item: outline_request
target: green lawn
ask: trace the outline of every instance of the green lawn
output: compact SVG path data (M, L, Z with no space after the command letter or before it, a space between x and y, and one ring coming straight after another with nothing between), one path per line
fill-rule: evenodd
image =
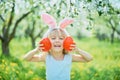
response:
M86 38L88 39L83 39L77 40L79 39L74 39L78 47L84 50L85 50L90 53L93 57L93 61L92 61L88 63L75 63L75 61L72 65L71 80L120 80L120 42L116 42L113 44L109 43L111 42L105 41L100 42L96 39L92 38ZM31 50L31 46L30 39L14 39L10 44L11 55L14 57L7 57L1 56L0 61L0 80L45 80L45 67L44 63L39 62L35 62L37 63L23 61L22 57L30 50ZM1 53L1 48L0 51Z

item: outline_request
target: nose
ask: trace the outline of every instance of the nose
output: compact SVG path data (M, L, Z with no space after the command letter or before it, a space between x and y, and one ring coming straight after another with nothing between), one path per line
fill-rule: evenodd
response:
M58 36L55 40L55 42L60 42L60 38Z
M56 41L59 41L59 38L57 36Z

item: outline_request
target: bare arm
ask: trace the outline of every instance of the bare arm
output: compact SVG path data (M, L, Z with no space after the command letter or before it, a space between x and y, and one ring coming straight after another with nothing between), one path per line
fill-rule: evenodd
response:
M46 54L44 53L37 55L38 52L39 54L39 48L38 47L30 51L24 56L24 60L29 61L38 62L41 61L39 62L44 62L45 60Z
M76 49L74 49L76 53L79 53L77 54L73 54L72 57L72 61L75 62L88 62L92 60L93 59L91 55L85 51L82 50L76 47L74 48Z

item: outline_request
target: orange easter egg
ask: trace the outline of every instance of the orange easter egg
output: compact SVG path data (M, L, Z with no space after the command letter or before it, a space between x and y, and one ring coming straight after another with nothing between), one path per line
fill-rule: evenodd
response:
M46 52L50 50L52 45L51 44L50 40L47 38L45 38L41 40L40 43L41 44L42 44L44 45L40 47L44 47L43 51L47 51Z
M70 46L71 48L71 44L75 44L72 38L71 37L67 37L67 39L66 37L63 43L63 46L66 51L71 51Z

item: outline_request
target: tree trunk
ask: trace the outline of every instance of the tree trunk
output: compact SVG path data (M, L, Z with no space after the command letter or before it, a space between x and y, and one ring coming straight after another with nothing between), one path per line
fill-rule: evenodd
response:
M33 38L31 38L32 47L34 50L35 46L35 39Z
M5 41L2 41L2 47L1 45L2 49L2 53L7 56L10 56L9 46L9 42Z
M112 29L111 40L112 45L114 42L114 35L115 31L116 30Z

